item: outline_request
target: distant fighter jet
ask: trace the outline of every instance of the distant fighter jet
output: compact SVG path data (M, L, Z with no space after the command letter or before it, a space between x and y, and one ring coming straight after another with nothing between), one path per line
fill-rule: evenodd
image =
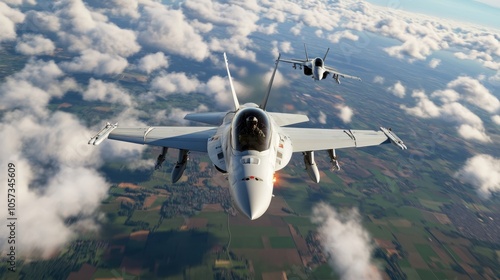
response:
M328 48L325 54L323 59L319 57L313 59L309 59L306 46L304 43L304 47L306 59L280 59L280 61L293 64L293 68L296 69L298 64L303 71L305 75L310 76L315 80L322 80L327 78L328 74L331 74L333 79L340 85L340 77L345 78L355 79L361 81L361 78L354 76L347 75L336 71L336 70L330 67L325 65L325 61L330 48Z
M109 123L98 133L90 139L89 144L98 145L106 138L115 140L163 147L162 153L158 157L156 167L160 167L169 148L179 149L178 160L172 171L172 182L177 182L184 172L188 158L188 151L194 151L208 153L210 159L217 170L227 175L233 200L240 211L251 220L261 217L269 207L273 196L274 174L288 164L294 152L303 153L305 167L310 178L317 184L321 179L314 157L314 151L327 150L334 169L340 169L334 149L372 146L391 142L402 149L406 149L404 143L390 130L383 128L379 131L367 130L298 128L286 126L309 121L306 115L269 112L265 110L278 64L279 56L268 86L267 92L261 104L249 103L240 106L232 81L225 52L224 57L231 89L234 108L228 112L196 113L186 115L185 119L215 126L177 127L164 127L158 126L122 128Z

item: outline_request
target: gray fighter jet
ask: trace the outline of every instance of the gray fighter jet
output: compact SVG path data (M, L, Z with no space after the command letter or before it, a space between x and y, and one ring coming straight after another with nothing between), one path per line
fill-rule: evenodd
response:
M321 80L326 79L329 74L331 74L333 79L340 85L340 77L345 78L355 79L361 81L361 78L341 73L337 71L333 68L325 65L325 61L330 48L328 48L323 58L317 57L313 59L309 59L306 46L304 43L304 47L306 59L280 59L280 61L293 64L293 68L296 69L298 65L303 71L305 75L310 76L315 80Z
M158 126L138 127L120 127L116 124L109 123L90 140L88 144L97 145L106 139L163 147L162 153L158 157L156 167L160 167L169 148L179 149L178 160L172 171L172 179L174 183L183 175L188 159L188 151L194 151L208 153L210 159L217 170L227 175L231 194L237 208L251 220L261 217L270 205L273 195L275 172L285 167L289 162L293 153L303 153L305 167L311 179L317 184L321 179L314 157L314 151L327 151L332 161L333 169L339 169L335 149L361 147L392 143L402 149L406 149L404 143L389 129L382 128L378 131L371 130L297 128L287 126L308 121L308 117L304 115L269 112L265 110L278 64L279 56L268 86L267 92L261 104L249 103L240 105L233 85L225 53L225 61L234 104L233 110L226 112L200 113L186 114L185 119L208 124L213 126L167 127Z

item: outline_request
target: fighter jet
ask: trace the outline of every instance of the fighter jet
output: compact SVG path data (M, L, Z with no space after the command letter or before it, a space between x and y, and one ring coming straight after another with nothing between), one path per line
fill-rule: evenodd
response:
M340 85L340 77L354 79L362 81L359 77L344 74L337 71L331 67L325 65L325 61L330 48L328 48L323 58L317 57L313 59L309 59L306 46L304 43L304 47L306 59L280 59L280 61L293 64L293 68L296 69L298 65L303 71L305 75L310 76L315 80L321 80L326 79L329 74L331 74L333 79Z
M185 119L212 125L210 126L174 126L120 127L116 124L108 124L88 142L92 145L99 145L103 140L108 139L163 147L162 152L158 157L156 167L160 167L169 148L179 149L178 159L172 171L172 179L174 183L182 176L189 158L187 154L191 151L207 153L216 170L226 174L230 187L230 192L236 206L249 219L254 220L262 216L270 205L273 195L275 173L285 167L289 163L293 153L302 153L307 173L316 184L321 180L314 156L315 151L327 151L329 155L334 169L340 169L334 149L363 147L391 143L402 149L407 149L402 140L391 130L383 128L379 131L369 130L299 128L287 126L308 121L308 117L304 115L272 112L265 111L274 78L279 61L279 56L265 96L261 104L250 103L239 104L230 73L226 53L223 54L232 95L233 107L229 112L198 113L186 114Z

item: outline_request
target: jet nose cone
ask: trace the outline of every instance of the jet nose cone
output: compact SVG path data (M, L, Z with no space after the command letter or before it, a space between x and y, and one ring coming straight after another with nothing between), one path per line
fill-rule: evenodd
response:
M235 185L236 196L235 201L237 206L241 212L251 220L254 220L260 217L265 213L268 208L271 201L272 195L272 188L270 194L263 182L251 181L243 181Z

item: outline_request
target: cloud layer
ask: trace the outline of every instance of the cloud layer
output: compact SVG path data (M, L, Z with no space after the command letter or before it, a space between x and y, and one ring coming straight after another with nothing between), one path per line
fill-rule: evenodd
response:
M490 198L493 193L498 193L500 190L500 158L496 158L486 154L480 154L468 159L465 164L455 175L458 178L472 185L477 189L478 195L485 199Z
M327 204L323 203L318 203L313 209L312 222L318 225L318 232L320 236L323 249L329 258L329 263L342 280L369 279L383 279L376 267L372 262L371 257L372 248L370 237L366 230L362 227L360 215L356 209L352 209L346 212L339 213Z
M482 120L475 112L479 110L490 116L493 123L500 124L499 100L486 85L498 81L500 46L498 32L440 19L386 9L355 0L336 1L327 5L322 1L278 1L214 2L206 0L190 0L170 5L150 0L83 1L79 0L57 1L0 1L0 43L13 44L15 52L29 58L22 69L5 77L0 84L0 131L9 137L1 144L1 167L12 161L18 166L19 194L23 201L19 210L23 217L19 239L22 245L20 255L48 256L84 229L94 229L99 216L97 208L109 185L97 170L105 160L128 157L139 159L144 147L120 143L104 143L99 147L88 147L86 142L102 123L87 125L73 114L54 109L55 100L60 100L70 93L90 102L97 101L112 106L111 119L120 120L120 125L144 125L141 120L148 114L156 122L181 122L185 112L206 111L208 103L194 108L175 108L143 110L151 103L172 94L205 94L225 109L231 106L228 83L222 68L221 52L226 51L229 57L254 62L263 74L269 74L269 64L261 65L258 54L266 52L276 58L277 52L294 53L293 44L284 35L304 36L313 29L313 36L339 45L340 53L346 60L369 46L372 33L395 39L395 44L385 48L386 54L408 62L425 61L439 50L452 51L457 59L474 60L489 69L496 70L497 74L482 80L463 75L449 82L445 88L428 93L422 90L413 91L414 105L402 104L402 110L417 117L441 119L456 125L457 133L465 139L488 143L493 142ZM483 164L498 164L496 159L485 156L467 162L462 171L465 181L475 179L483 193L495 191L498 185L471 171ZM325 206L319 206L323 224L330 223L346 228L357 226ZM141 77L143 89L131 93L119 85L122 78ZM337 107L339 118L346 123L351 121L353 110L344 103ZM245 84L239 80L247 71L242 67L235 77L235 86L239 95L246 94ZM399 81L388 89L401 98L409 91ZM279 71L274 85L285 85L286 78ZM432 68L440 66L441 60L433 58L426 64ZM202 65L210 67L184 70L186 65ZM373 83L384 84L385 78L376 75ZM149 166L150 162L137 161L130 166ZM341 274L350 275L351 269L341 265ZM326 114L319 112L318 122L326 123ZM79 217L78 222L71 224L66 222L73 217ZM272 39L262 42L261 37ZM363 269L370 265L364 262Z

